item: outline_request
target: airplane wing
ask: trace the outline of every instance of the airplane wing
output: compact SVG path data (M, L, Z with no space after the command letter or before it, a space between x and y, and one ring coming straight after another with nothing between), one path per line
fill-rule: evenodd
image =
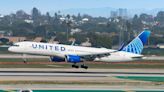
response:
M91 60L91 61L95 59L95 58L99 58L111 55L111 53L120 52L116 50L113 50L115 51L101 53L90 54L86 55L80 55L81 58L85 60Z

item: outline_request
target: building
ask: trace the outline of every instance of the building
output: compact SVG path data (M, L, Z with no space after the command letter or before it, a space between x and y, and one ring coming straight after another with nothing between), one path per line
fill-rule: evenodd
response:
M116 11L112 11L111 10L110 15L112 18L118 17L118 12Z
M32 41L36 42L40 42L43 38L41 37L37 37Z
M5 33L5 31L0 31L0 38L3 38Z
M84 22L88 22L90 20L87 18L83 18L82 21Z
M121 8L119 8L119 9L115 11L111 11L110 14L111 18L115 18L119 16L119 17L126 18L128 17L127 9Z
M127 18L128 13L127 15L127 9L119 8L118 11L118 16L122 17L123 18Z
M76 29L71 29L71 33L70 34L72 35L76 33L82 32L82 30L78 28L74 28Z
M27 19L23 20L27 23L33 23L33 20Z
M26 37L2 37L10 40L9 41L9 42L13 42L14 43L23 41L27 40Z
M164 44L158 44L157 47L161 49L164 49Z

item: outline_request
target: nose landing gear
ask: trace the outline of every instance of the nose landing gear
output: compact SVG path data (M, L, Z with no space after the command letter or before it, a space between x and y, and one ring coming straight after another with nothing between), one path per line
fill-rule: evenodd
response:
M23 54L23 58L22 58L24 63L28 63L27 62L26 54Z

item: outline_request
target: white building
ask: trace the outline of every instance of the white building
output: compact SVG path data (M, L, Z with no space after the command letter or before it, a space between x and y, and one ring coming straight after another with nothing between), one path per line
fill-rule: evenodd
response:
M159 44L156 46L160 48L160 49L164 49L164 44Z
M83 18L82 21L84 22L88 22L90 20L87 18Z
M33 20L25 19L24 21L27 23L33 23Z
M71 33L69 34L73 35L73 34L81 32L82 30L78 28L74 28L76 29L71 29Z

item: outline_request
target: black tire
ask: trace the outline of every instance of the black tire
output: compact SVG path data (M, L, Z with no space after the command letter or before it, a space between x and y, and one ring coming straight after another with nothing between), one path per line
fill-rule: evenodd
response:
M75 66L75 68L79 68L79 66Z
M75 68L75 65L72 65L72 68Z
M81 64L81 68L88 69L88 66L82 65Z

